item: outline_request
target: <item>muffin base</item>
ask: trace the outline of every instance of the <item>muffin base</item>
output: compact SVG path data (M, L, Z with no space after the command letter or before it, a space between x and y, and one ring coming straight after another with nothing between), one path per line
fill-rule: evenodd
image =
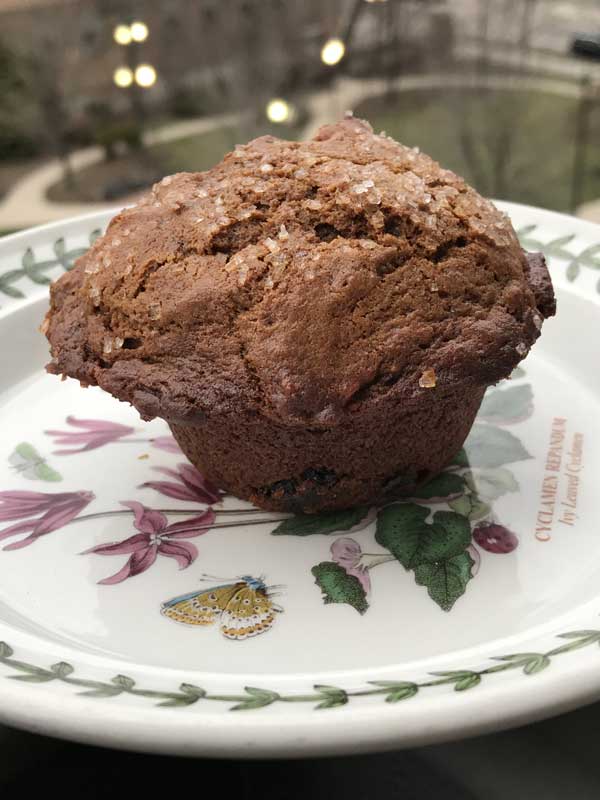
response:
M328 429L285 426L264 416L240 410L190 424L170 423L172 433L185 455L202 474L227 492L267 510L300 513L310 513L384 502L395 497L407 496L445 467L460 449L470 430L486 389L463 389L443 394L439 390L430 390L411 405L383 403L348 415L344 423Z

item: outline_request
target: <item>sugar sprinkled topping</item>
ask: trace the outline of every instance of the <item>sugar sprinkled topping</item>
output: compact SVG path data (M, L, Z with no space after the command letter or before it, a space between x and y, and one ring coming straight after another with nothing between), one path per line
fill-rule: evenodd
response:
M523 357L527 354L528 350L528 349L527 345L523 342L519 342L516 346L516 350L519 355Z
M429 368L424 370L419 379L419 386L422 388L435 388L437 383L435 371L431 368Z
M372 240L368 239L362 239L358 242L360 247L364 249L374 249L377 247L377 243Z
M268 163L263 163L260 167L260 171L263 173L267 173L272 171L274 168L272 164Z
M237 214L237 219L242 220L250 218L257 209L255 205L250 205L249 207L241 209Z
M104 341L103 346L103 353L106 354L110 354L112 351L113 347L113 343L112 339L108 338L107 337Z
M270 237L268 237L264 240L264 244L268 249L271 253L275 253L279 251L280 247L278 243Z
M322 203L319 201L314 199L310 199L305 201L305 205L307 209L314 210L318 210L322 208Z
M114 345L115 349L121 349L124 343L124 339L121 337L117 336L114 340Z
M281 241L285 241L289 238L289 234L285 225L281 224L278 234L278 237Z
M308 171L307 170L303 168L299 168L293 173L295 178L300 179L307 177L308 173Z
M362 194L368 192L369 189L374 187L374 183L371 179L367 179L363 181L355 184L350 189L356 194Z

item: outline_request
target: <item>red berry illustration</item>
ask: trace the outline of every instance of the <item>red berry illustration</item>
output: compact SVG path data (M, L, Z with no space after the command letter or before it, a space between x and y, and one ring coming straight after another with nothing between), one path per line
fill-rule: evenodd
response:
M518 538L514 533L505 527L496 523L483 523L476 526L473 532L473 539L481 548L489 552L500 554L505 554L514 551L518 545Z

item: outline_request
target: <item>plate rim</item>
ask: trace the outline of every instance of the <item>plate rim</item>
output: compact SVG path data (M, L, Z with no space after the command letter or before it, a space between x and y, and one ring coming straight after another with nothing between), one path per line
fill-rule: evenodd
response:
M502 729L565 711L600 697L600 672L592 646L580 657L574 670L567 660L560 668L526 676L533 679L525 694L514 673L508 680L495 680L480 686L478 692L435 691L414 704L361 702L323 710L315 717L314 704L298 704L294 714L263 713L229 714L207 710L195 715L192 709L160 709L159 713L150 713L155 705L97 701L69 691L59 692L42 685L34 688L8 680L0 643L0 719L11 725L65 738L127 749L195 755L250 757L324 755L389 749L453 739L459 731L461 737ZM16 232L0 239L0 252L27 241L34 234L67 231L72 225L107 221L123 207L89 213ZM534 216L597 231L600 242L600 225L565 214L521 204L495 201L501 210ZM0 318L7 318L46 296L47 288L41 286L22 299L0 309ZM523 637L541 628L555 644L559 634L547 631L552 622L522 631ZM590 609L591 602L576 607L564 617ZM168 672L209 675L164 667ZM130 662L131 671L150 666ZM499 721L496 702L502 701L502 715ZM15 645L15 657L28 646ZM565 676L577 676L564 687ZM448 658L456 660L462 650ZM50 643L31 635L32 640ZM395 668L387 665L374 671Z

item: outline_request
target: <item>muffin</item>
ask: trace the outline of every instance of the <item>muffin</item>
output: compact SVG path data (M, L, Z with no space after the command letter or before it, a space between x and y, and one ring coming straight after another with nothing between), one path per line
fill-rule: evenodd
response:
M540 334L543 320L555 312L554 294L542 254L523 252L508 218L461 179L418 151L374 133L368 124L350 117L321 129L312 140L296 144L266 135L234 150L207 173L182 173L164 178L138 204L117 214L105 233L51 289L51 305L45 325L53 356L47 371L98 386L136 407L142 418L164 417L187 458L208 478L228 492L266 509L307 513L379 502L411 492L448 464L466 439L487 386L509 375Z

